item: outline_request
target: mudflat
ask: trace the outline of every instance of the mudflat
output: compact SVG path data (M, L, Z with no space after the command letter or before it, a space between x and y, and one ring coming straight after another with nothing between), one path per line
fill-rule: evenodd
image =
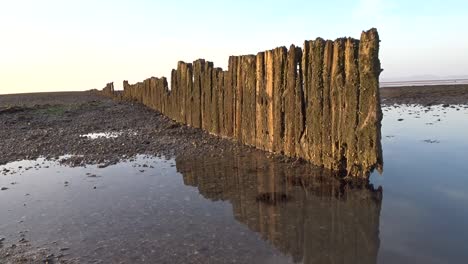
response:
M258 150L235 143L231 140L213 136L199 129L183 126L156 112L141 105L130 102L116 101L91 92L62 92L58 93L49 93L0 95L0 123L3 127L0 131L0 164L5 164L12 161L42 157L53 159L69 154L75 155L61 162L74 166L98 163L102 166L107 166L127 157L131 157L137 154L144 154L171 157L178 156L189 156L206 155L211 156L222 155L225 151L231 152L249 152Z
M383 105L400 104L418 104L425 105L448 104L464 104L468 103L468 85L436 85L396 87L386 87L380 89L381 95L381 100Z
M3 109L14 106L31 107L42 105L56 105L77 104L84 103L96 100L96 94L89 92L85 92L80 91L76 92L54 92L32 93L14 94L10 94L0 95L0 109Z

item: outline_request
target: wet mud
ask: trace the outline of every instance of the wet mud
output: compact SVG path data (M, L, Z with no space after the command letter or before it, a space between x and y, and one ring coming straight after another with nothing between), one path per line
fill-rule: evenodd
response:
M79 93L52 93L50 97L40 94L10 95L0 95L0 123L2 127L0 131L0 165L5 164L12 161L42 157L49 159L56 159L60 156L67 155L74 155L68 159L61 161L72 166L83 166L87 164L101 164L102 167L117 163L119 160L131 158L137 154L148 154L158 156L222 156L226 153L259 151L249 147L240 145L235 142L210 135L200 129L183 126L158 113L139 104L115 101L89 92ZM281 155L269 155L281 159Z
M453 104L468 104L468 85L464 84L458 85L434 85L418 86L396 87L389 87L381 88L380 91L382 105L403 104L417 104L426 106L442 104L447 107Z

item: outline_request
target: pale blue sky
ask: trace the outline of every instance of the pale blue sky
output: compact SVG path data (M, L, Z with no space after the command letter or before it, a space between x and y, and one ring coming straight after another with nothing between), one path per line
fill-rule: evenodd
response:
M380 56L384 70L381 78L388 79L419 75L468 75L468 0L437 0L415 1L392 0L320 1L255 1L239 0L233 1L209 0L205 1L113 0L0 0L0 93L65 90L83 90L103 87L106 82L113 81L120 86L123 79L135 82L151 76L170 76L170 72L179 60L190 62L198 58L203 58L213 61L217 66L226 67L228 56L254 53L279 46L294 44L301 46L304 40L319 37L333 39L345 36L359 38L361 31L376 26L382 39Z

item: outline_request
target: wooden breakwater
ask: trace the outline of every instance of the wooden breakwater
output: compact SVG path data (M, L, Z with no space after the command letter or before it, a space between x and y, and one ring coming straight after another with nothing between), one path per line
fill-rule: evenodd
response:
M123 92L114 91L113 83L109 83L101 92L106 95L137 101L156 110L178 122L207 131L213 134L234 139L242 143L264 150L301 158L334 171L342 171L354 176L363 176L375 168L382 169L381 132L380 134L382 116L379 92L379 76L381 72L379 57L379 37L376 29L362 32L360 40L349 38L340 38L334 41L319 39L305 42L302 48L291 45L289 49L282 47L252 55L230 57L227 71L214 67L213 63L200 59L191 63L179 62L176 69L172 70L170 90L167 78L150 78L135 84L124 81Z

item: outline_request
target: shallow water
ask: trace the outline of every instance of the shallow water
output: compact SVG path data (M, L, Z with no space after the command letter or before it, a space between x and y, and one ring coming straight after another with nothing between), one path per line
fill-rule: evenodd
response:
M272 161L263 155L249 154L218 159L168 160L155 157L139 156L134 160L99 169L95 166L72 168L43 160L14 162L0 167L0 186L9 188L0 192L0 237L6 237L5 244L16 243L23 237L38 246L69 248L66 252L82 262L123 263L412 263L463 263L468 256L466 245L468 237L468 110L462 106L455 108L405 106L396 108L385 106L382 133L384 156L384 174L373 173L370 184L345 184L328 176L326 171L303 164L285 164Z
M464 263L468 257L468 190L468 109L461 105L454 108L444 108L440 106L424 107L407 106L398 108L384 108L383 136L382 141L384 152L384 169L383 178L375 174L370 178L373 184L383 186L383 199L380 220L380 236L381 242L378 261L382 263Z
M94 133L90 133L82 135L80 135L80 137L85 138L91 139L91 140L95 139L104 138L110 139L111 138L116 138L124 134L124 133L128 133L130 135L136 135L136 132L130 132L132 131L126 132L120 131L122 132L106 132Z

